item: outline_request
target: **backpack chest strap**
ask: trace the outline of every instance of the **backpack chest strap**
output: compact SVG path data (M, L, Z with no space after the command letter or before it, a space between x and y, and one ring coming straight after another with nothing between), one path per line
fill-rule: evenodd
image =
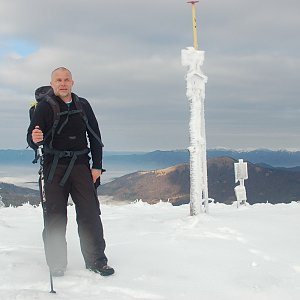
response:
M56 133L59 134L60 134L63 128L65 127L69 120L69 116L72 115L83 112L80 110L67 110L69 111L60 112L58 115L58 117L65 115L66 115L66 119L65 120L61 125L59 129L58 129ZM53 134L52 139L52 141L55 133L55 130L58 124L53 124Z

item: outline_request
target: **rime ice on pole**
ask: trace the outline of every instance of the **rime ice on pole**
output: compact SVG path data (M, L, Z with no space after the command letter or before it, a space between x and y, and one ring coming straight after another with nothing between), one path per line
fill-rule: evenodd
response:
M181 52L182 65L188 67L187 76L186 74L187 89L186 93L190 106L190 121L189 125L190 139L190 147L188 148L190 153L190 211L191 215L196 215L200 212L208 212L208 195L207 172L206 142L204 108L205 90L205 85L207 81L207 77L202 72L201 67L204 61L204 51L199 51L192 47L188 47Z

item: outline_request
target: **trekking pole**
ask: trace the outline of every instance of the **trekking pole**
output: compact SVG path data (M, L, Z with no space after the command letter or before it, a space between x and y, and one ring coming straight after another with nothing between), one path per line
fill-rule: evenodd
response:
M47 243L47 217L46 198L45 188L44 171L44 164L43 149L43 145L41 144L39 144L38 151L38 158L40 161L40 168L39 172L40 178L40 189L42 201L43 214L45 233L45 237L44 235L45 241L45 246ZM56 293L56 292L53 288L53 279L50 267L49 268L50 282L50 286L51 288L50 293Z

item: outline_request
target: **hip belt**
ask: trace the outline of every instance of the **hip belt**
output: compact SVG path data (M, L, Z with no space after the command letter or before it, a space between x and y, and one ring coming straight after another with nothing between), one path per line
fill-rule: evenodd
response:
M51 183L52 181L60 158L71 158L65 173L59 184L60 186L64 186L72 170L76 160L78 156L88 154L91 150L88 148L78 151L65 151L61 150L51 149L48 147L44 147L44 153L46 154L50 154L54 156L53 160L47 180L47 181Z

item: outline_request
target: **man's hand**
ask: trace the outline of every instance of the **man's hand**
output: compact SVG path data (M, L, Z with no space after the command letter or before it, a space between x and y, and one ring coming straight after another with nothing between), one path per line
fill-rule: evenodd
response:
M102 172L102 170L95 169L91 169L92 179L93 177L93 182L95 183L97 179L101 176Z
M36 144L43 141L43 133L40 129L39 126L35 126L35 128L32 132L32 141Z

